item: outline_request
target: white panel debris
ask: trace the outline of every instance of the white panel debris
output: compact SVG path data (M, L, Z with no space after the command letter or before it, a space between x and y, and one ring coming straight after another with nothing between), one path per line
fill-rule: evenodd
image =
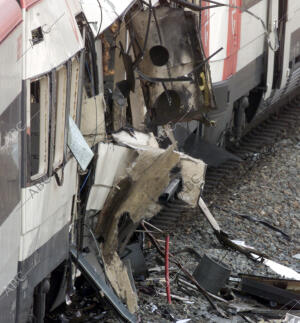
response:
M185 154L180 153L180 159L181 173L183 184L183 188L179 195L180 199L181 199L187 203L192 207L196 207L198 202L199 196L204 186L204 182L206 170L206 164L201 160L193 158Z
M56 1L54 6L54 1L41 1L29 9L31 10L26 10L24 20L26 31L26 38L22 55L25 59L24 79L28 79L45 73L50 71L55 67L66 62L71 57L81 50L84 46L80 31L74 16L78 9L76 5L76 1ZM39 28L41 28L43 37L38 42L34 42L33 37L33 31Z
M287 313L285 317L284 321L281 322L286 323L296 323L300 322L300 317L298 316L293 315L289 313Z
M122 15L125 14L136 1L134 0L103 0L99 1L95 0L81 0L81 4L84 12L91 27L95 36L96 36L102 32L107 28L117 19Z
M121 131L112 135L114 139L117 143L125 145L134 149L145 150L150 148L151 147L155 148L159 148L157 141L153 134L153 133L146 134L141 132L135 131L131 133L125 131Z
M290 268L280 264L268 259L264 259L263 263L270 268L275 272L285 278L297 280L300 280L300 274L298 273L294 270Z
M86 170L88 166L94 155L88 144L85 140L82 134L72 118L70 116L69 119L69 126L68 141L68 145L71 151L82 169L82 170Z
M268 259L263 259L263 263L275 272L284 278L298 280L300 280L300 274L298 273L294 270L290 268L280 264L272 260ZM255 252L254 248L250 246L247 246L244 241L237 240L233 240L231 241L241 246L246 247L253 250ZM262 258L254 253L251 253L251 254L251 256L256 259Z
M202 160L193 158L181 152L173 151L180 156L180 161L179 165L181 170L181 174L183 182L183 190L179 194L180 199L181 199L193 207L196 207L199 197L201 191L204 186L204 182L206 170L206 164ZM160 149L156 140L156 139L152 133L147 134L140 132L136 131L132 132L121 131L113 135L114 140L121 145L125 145L134 149L141 150L159 150L163 151L163 149Z
M136 154L134 151L128 148L112 144L100 143L98 146L98 157L95 176L95 180L94 184L91 189L86 209L89 210L101 210L111 189L116 182L118 178L126 174L126 169L130 163L134 158Z
M104 113L105 109L105 102L104 97L102 93L94 97L89 98L84 90L83 96L82 109L80 129L84 137L88 143L90 147L105 139L106 134Z

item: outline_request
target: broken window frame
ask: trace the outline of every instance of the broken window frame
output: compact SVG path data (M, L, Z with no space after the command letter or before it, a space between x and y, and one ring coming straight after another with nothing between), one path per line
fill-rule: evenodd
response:
M83 50L80 52L79 61L79 71L78 90L77 102L76 113L76 118L75 123L76 123L78 127L80 127L81 117L81 113L83 94L84 74L85 73L84 69L85 59L85 50ZM84 38L85 40L85 35Z
M26 106L27 104L26 113L26 121L27 129L29 129L29 138L28 142L29 146L29 154L28 154L30 166L29 169L30 170L29 174L31 181L37 180L44 176L47 172L48 168L48 158L49 150L48 152L49 138L48 134L49 126L49 118L50 96L50 79L48 74L27 81L27 93ZM40 109L39 140L39 155L38 170L35 174L31 175L32 167L32 147L31 127L32 123L31 116L31 84L34 82L39 82L40 86L40 93L39 97L40 103Z
M70 83L71 81L70 94L70 115L75 122L76 122L79 92L79 86L80 66L80 61L78 56L77 55L71 59L71 78Z
M55 99L55 115L52 115L51 120L55 120L55 126L53 145L51 144L52 149L54 149L53 158L53 168L54 170L58 168L63 164L65 155L65 149L66 143L65 138L66 126L65 128L66 121L67 101L68 95L67 91L68 83L68 70L66 64L56 69L55 79L56 79L55 85L52 90L56 92Z

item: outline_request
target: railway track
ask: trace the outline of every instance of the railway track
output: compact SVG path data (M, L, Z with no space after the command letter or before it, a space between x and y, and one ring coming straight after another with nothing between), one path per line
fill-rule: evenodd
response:
M276 142L287 134L293 128L300 124L300 96L291 102L272 114L265 120L251 130L237 143L227 149L240 158L240 161L236 160L229 160L217 167L208 167L206 175L206 180L204 190L204 198L208 200L212 193L217 194L220 188L234 183L239 180L240 176L244 175L262 155L271 153ZM197 212L197 210L191 210L189 206L179 199L175 198L164 204L162 210L150 221L155 225L163 229L169 229L177 223L180 218L187 214L191 215L191 212Z
M255 161L255 159L259 159L259 155L271 153L274 146L274 144L292 129L300 123L300 97L283 107L277 112L271 115L265 120L246 134L238 143L228 148L228 150L240 158L242 161L229 160L218 167L208 167L206 177L205 191L204 192L205 196L209 196L213 192L217 192L219 188L230 180L232 182L238 180L239 176L237 176L242 168L247 171L247 164L250 165L249 161Z

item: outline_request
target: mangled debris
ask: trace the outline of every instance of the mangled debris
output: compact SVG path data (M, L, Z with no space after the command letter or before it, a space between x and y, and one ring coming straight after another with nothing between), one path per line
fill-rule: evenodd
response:
M226 241L233 242L224 246L226 247L233 248L249 257L253 261L268 266L282 277L286 277L291 279L281 278L272 278L241 274L237 276L230 273L230 268L226 267L217 259L213 259L205 255L199 260L199 256L193 249L187 248L183 251L188 252L196 256L198 263L192 276L177 257L179 252L175 254L170 253L170 261L179 267L180 271L172 284L173 289L177 285L176 291L181 294L175 295L174 299L183 302L191 301L185 297L198 297L199 290L221 317L230 317L238 315L250 322L253 315L257 315L269 318L281 318L288 317L287 313L296 315L300 313L297 310L299 306L300 288L299 274L293 270L268 259L261 253L237 240L231 240L226 235ZM203 198L199 198L199 205L210 224L214 229L217 236L222 230L202 199ZM143 226L145 230L161 256L163 257L166 250L159 241L149 230L147 227ZM156 281L154 277L152 282L156 282L156 289L162 288L166 281L166 279ZM163 297L167 294L160 293ZM266 305L272 309L265 308Z
M169 184L173 176L171 172L176 166L182 170L182 178L183 182L190 179L193 174L197 174L198 180L193 188L193 193L199 195L204 180L205 170L205 164L199 160L194 160L183 154L175 151L172 146L165 150L159 148L154 144L150 144L153 140L153 136L135 132L130 135L123 131L113 137L119 142L127 146L128 154L131 155L135 152L135 157L127 164L127 168L123 168L124 172L121 177L115 180L115 182L110 184L114 187L109 193L101 211L95 231L96 237L101 239L103 260L105 264L105 270L108 277L117 294L122 298L126 300L129 310L134 312L136 308L136 301L133 296L133 291L129 283L128 274L118 255L122 254L131 237L143 220L150 219L158 213L161 208L159 202L159 198ZM193 207L195 202L193 198L187 196L186 200ZM196 193L196 184L198 188Z
M201 45L196 28L196 15L192 12L166 6L154 7L149 6L146 10L128 16L128 25L137 67L137 73L141 81L149 116L150 123L154 125L162 125L179 122L195 120L204 120L204 114L215 107L214 99L212 93L210 76Z
M138 306L137 290L152 295L162 295L169 304L172 299L186 303L190 302L189 297L202 295L220 317L229 317L233 312L245 314L263 310L258 306L237 305L237 293L258 296L273 302L285 294L287 299L291 299L292 292L287 289L282 281L268 289L276 288L276 295L257 293L258 285L264 289L266 283L243 276L236 277L230 276L230 268L225 268L219 259L209 258L188 247L184 250L196 255L197 261L193 271L188 270L177 254L173 254L168 230L164 231L151 224L151 219L159 214L166 202L183 201L189 209L199 208L208 220L221 247L232 249L245 255L251 260L268 266L284 276L299 280L298 273L273 261L266 255L240 241L231 239L221 228L205 204L201 196L205 180L206 165L203 161L182 153L175 135L175 127L182 122L195 121L197 126L186 134L201 130L198 122L213 125L211 121L206 119L206 113L215 107L208 64L203 52L201 41L198 37L196 17L192 11L172 7L168 4L152 6L143 1L138 5L133 5L123 19L110 28L115 43L113 47L101 34L104 44L105 73L108 81L112 83L109 100L99 93L94 102L83 92L86 114L81 121L81 128L90 146L96 145L94 163L86 178L90 183L84 206L85 218L82 225L88 236L82 247L88 246L94 258L74 250L72 255L86 275L126 320L134 322ZM146 278L149 273L145 264L144 256L146 243L157 248L163 270L150 272L154 277ZM101 109L95 120L91 119L94 104ZM170 280L169 262L176 270L174 280ZM265 225L274 230L267 222L246 218L251 221ZM156 283L164 286L155 294L154 287ZM202 144L195 139L191 144L192 148ZM172 287L177 284L181 294L177 295ZM157 140L158 133L163 133L163 140ZM166 314L176 320L170 310ZM228 153L224 158L229 160L232 156ZM276 230L284 236L289 237L284 232ZM162 272L164 277L155 277ZM110 64L115 68L110 70Z

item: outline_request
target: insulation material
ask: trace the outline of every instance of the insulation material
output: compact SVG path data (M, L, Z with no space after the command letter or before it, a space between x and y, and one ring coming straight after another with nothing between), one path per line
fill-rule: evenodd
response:
M163 125L169 122L179 122L195 120L206 121L203 114L215 107L214 98L211 89L210 74L208 64L204 63L205 58L202 49L196 26L196 15L191 12L164 6L155 8L156 21L153 12L150 16L149 9L135 13L130 18L129 28L135 55L138 62L138 72L144 89L145 99L148 110L150 124ZM148 30L148 21L151 22ZM180 82L174 79L181 78Z
M117 253L115 252L111 261L109 264L104 262L105 271L106 275L117 295L123 300L125 300L129 311L132 313L136 312L138 308L137 301L137 294L133 291L127 270L125 266L120 259Z
M172 168L178 164L179 160L179 155L173 151L171 146L168 150L151 149L146 151L138 151L138 156L135 162L128 171L128 175L118 182L116 187L111 191L109 195L99 218L96 230L97 235L101 235L104 239L103 250L103 255L108 264L112 261L114 253L118 247L118 227L121 216L125 214L129 214L130 218L133 223L139 223L141 220L153 217L159 211L160 207L156 202L162 192L169 183L170 179L169 174Z
M196 207L198 203L199 196L204 186L205 181L206 165L203 161L199 159L193 158L183 153L174 151L179 155L180 159L179 168L180 166L183 185L183 189L179 194L179 198L186 202L192 207ZM148 150L154 148L164 151L158 147L158 144L153 134L151 133L147 134L140 132L136 131L132 133L129 133L125 131L121 131L112 135L116 142L121 145L125 145L134 149L141 150Z
M180 198L187 203L192 207L196 207L198 203L199 196L204 186L205 181L206 165L202 160L193 158L183 153L178 152L174 152L180 155L180 162L181 174L183 182L183 190L179 194L179 198ZM121 131L113 135L113 137L117 143L136 149L141 150L147 150L151 149L151 147L159 149L157 141L152 133L147 134L140 132L129 133L125 131Z
M206 164L202 161L198 159L195 159L184 154L180 154L180 159L181 173L183 184L183 190L178 194L180 199L181 199L187 203L193 208L197 206L200 193L204 187L205 179L206 168Z

